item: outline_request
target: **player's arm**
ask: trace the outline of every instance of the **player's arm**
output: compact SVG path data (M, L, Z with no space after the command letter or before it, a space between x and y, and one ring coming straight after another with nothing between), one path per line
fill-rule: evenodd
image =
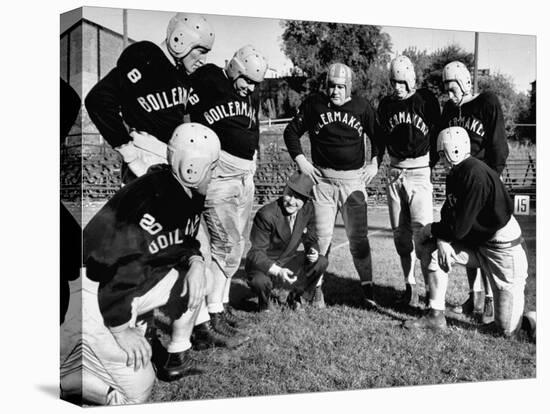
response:
M483 182L472 174L468 174L465 179L453 185L453 190L455 197L455 204L451 207L446 200L441 212L441 221L437 223L433 223L431 227L431 233L435 238L444 240L449 242L462 240L471 230L477 216L485 204L487 199L486 190Z
M247 255L247 261L259 270L267 274L273 265L275 265L275 261L268 257L267 253L270 243L271 235L274 229L272 223L267 214L264 214L264 212L261 208L256 214L254 218L250 236L251 247Z
M115 67L91 89L85 99L85 106L90 118L95 125L102 136L114 149L130 142L131 138L121 116L121 93L120 73L119 69Z
M301 106L298 113L288 124L283 133L285 144L291 157L296 163L299 169L302 173L306 174L316 183L321 175L320 171L306 158L303 152L300 140L303 135L307 130L307 126L308 114L307 110L308 106L308 99Z
M429 135L430 147L429 156L430 160L428 165L433 169L439 160L439 155L437 152L437 137L440 131L441 117L441 109L438 101L434 94L427 90L425 90L426 102L426 122L429 127Z
M385 106L385 100L383 99L380 103L377 112L378 126L374 138L375 145L377 146L377 156L378 166L382 166L383 159L386 149L386 143L388 142L389 136L388 132L384 124L387 117Z
M486 157L489 166L493 169L500 175L504 169L509 152L506 135L502 108L497 96L491 93L489 102L491 103L488 113L488 121L486 127Z
M379 143L381 131L381 127L378 121L377 115L370 104L366 101L366 109L362 116L363 122L365 129L364 134L368 139L371 150L370 162L365 169L364 176L365 184L368 184L375 177L382 162L379 158ZM365 143L365 153L366 151L366 141ZM381 156L383 157L383 152Z
M91 120L95 125L102 136L112 147L120 153L124 161L136 176L140 176L146 173L147 169L147 165L142 161L123 120L121 113L121 97L120 74L119 70L116 66L109 74L98 82L88 94L85 100L85 105Z

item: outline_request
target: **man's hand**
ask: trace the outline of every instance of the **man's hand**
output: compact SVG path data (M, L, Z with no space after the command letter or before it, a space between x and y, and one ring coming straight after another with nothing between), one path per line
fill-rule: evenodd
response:
M138 177L145 175L149 167L142 159L138 158L128 164L129 169Z
M281 268L278 273L279 277L285 281L286 281L291 284L292 284L297 281L297 276L293 277L294 273L289 269L287 268Z
M151 347L140 330L137 328L128 327L120 332L111 332L118 344L127 356L127 366L129 367L133 365L136 372L141 367L146 367L150 360L152 355Z
M147 172L148 167L146 163L140 158L140 153L132 141L115 148L122 156L123 160L128 166L132 173L139 177L143 175Z
M311 247L309 250L307 256L306 254L306 258L310 263L314 263L317 261L319 257L319 253L315 248Z
M438 255L438 261L439 265L444 272L449 272L453 263L457 260L456 254L451 244L445 241L437 239Z
M371 163L364 168L361 179L365 181L365 185L368 185L376 175L378 171L378 162L376 157L371 160Z
M192 260L190 267L185 277L182 296L189 295L188 306L189 309L195 309L201 304L205 295L206 284L205 267L203 260L201 259Z
M318 184L318 178L322 176L321 172L310 163L302 153L295 158L296 165L297 164L300 171L310 177L315 184Z

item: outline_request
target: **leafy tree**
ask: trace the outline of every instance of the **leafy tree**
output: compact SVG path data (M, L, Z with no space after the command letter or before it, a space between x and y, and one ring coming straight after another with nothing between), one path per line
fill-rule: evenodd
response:
M497 95L501 104L505 123L505 128L508 136L513 135L514 122L515 122L522 104L521 97L514 89L513 83L510 77L499 73L487 75L478 77L478 84L479 92L490 91Z
M372 100L377 100L379 92L385 87L381 83L385 68L390 59L391 44L389 36L381 31L381 26L287 20L282 23L284 30L282 36L283 44L282 48L287 57L309 77L306 93L318 89L323 85L328 65L335 62L341 62L351 67L354 72L354 89L360 90L361 94Z
M413 46L412 46L404 50L401 54L408 57L414 65L417 82L417 85L422 85L424 81L424 76L430 66L432 62L432 56L425 50L420 50Z
M532 124L528 125L516 126L514 130L515 136L518 141L528 141L536 144L536 127L531 125L536 124L536 82L533 82L532 89L527 96L522 94L522 98L517 106L517 114L516 122L520 124Z
M445 65L453 61L462 61L472 72L474 63L474 54L464 51L460 46L453 44L437 50L429 56L429 64L425 64L428 62L423 62L424 66L422 76L421 74L422 81L421 85L431 90L438 98L440 102L444 100L444 87L442 79L442 72Z

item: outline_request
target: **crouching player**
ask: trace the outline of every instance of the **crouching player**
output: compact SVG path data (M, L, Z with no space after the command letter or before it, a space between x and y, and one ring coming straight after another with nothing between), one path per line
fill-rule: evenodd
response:
M251 288L258 296L259 311L270 310L271 291L276 281L292 285L288 298L288 304L295 309L301 306L303 298L313 302L320 279L329 264L327 258L319 254L319 249L315 226L314 208L311 201L314 182L307 174L295 173L290 177L283 194L280 198L264 206L256 213L251 233L251 248L248 253L245 267ZM302 242L304 246L304 251L296 251Z
M87 403L109 405L146 402L151 392L156 377L151 362L152 348L145 335L146 325L139 317L167 303L174 310L171 339L167 346L168 356L156 367L159 378L174 380L193 372L193 364L189 354L191 333L201 310L207 315L204 303L207 275L196 237L204 204L204 195L220 153L220 141L213 131L199 124L189 123L178 126L168 144L167 157L169 164L138 178L115 194L84 229L83 244L83 260L85 267L82 289L74 292L66 319L61 328L61 381L62 399L76 398Z
M512 214L513 203L497 173L483 162L470 156L470 141L467 131L461 127L449 127L440 132L437 142L437 150L448 174L446 180L446 200L441 211L441 221L426 225L418 236L417 254L421 261L421 265L430 283L429 309L426 315L419 319L406 322L405 327L439 330L446 328L445 307L445 297L448 281L448 273L455 262L469 268L481 268L488 276L495 298L495 328L507 338L518 332L524 326L533 340L536 323L532 311L522 317L524 306L524 289L527 276L527 257L521 244L522 240L521 228Z

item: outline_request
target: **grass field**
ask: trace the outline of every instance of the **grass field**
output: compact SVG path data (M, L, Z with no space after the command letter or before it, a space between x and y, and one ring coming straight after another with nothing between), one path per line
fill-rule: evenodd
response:
M238 397L430 384L437 384L529 378L534 378L536 373L536 346L524 340L507 340L481 331L474 322L464 317L447 318L450 328L443 333L413 332L401 328L403 321L416 317L394 307L393 302L404 288L399 262L394 250L386 208L372 208L369 213L374 274L381 311L368 311L361 308L359 280L353 267L342 223L337 223L330 263L323 288L328 307L322 310L306 308L305 312L293 312L283 306L268 314L259 314L253 311L255 303L240 271L234 278L231 299L241 316L249 320L252 340L237 350L214 349L192 353L205 370L202 375L184 378L172 383L156 382L151 401L168 401ZM536 302L535 235L535 216L519 216L527 243L530 269L526 292L526 308L534 311ZM447 298L449 303L459 303L467 297L467 284L464 270L456 268L452 270Z

